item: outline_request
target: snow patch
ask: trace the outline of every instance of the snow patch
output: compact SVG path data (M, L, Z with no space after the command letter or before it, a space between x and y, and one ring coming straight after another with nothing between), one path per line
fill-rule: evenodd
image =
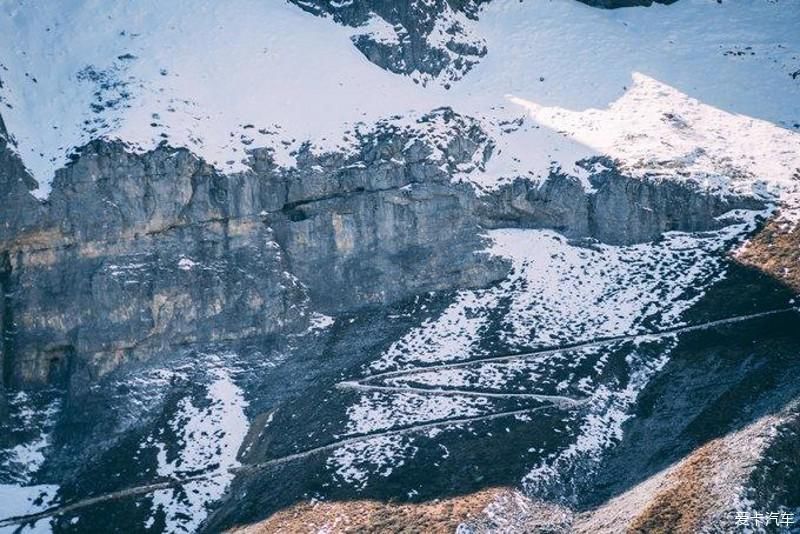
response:
M229 470L240 465L236 456L250 425L243 409L248 405L243 390L234 382L231 369L227 368L219 355L201 355L213 365L209 373L211 380L207 387L205 399L198 401L187 396L179 401L177 410L166 427L143 443L143 447L155 447L157 451L158 473L162 477L183 478L203 473L209 475L206 479L190 482L178 488L156 491L153 495L154 513L160 512L165 515L167 530L171 532L195 532L208 514L208 504L221 498L235 476Z
M44 485L24 486L4 484L0 484L0 519L9 517L33 514L47 509L55 499L58 489L57 485ZM0 534L24 533L37 534L43 534L52 532L51 519L43 519L30 526L22 528L16 526L0 527Z
M800 90L796 59L800 44L792 5L763 1L717 3L691 0L647 9L596 10L576 2L495 0L482 8L477 22L446 8L428 40L446 50L455 25L460 43L489 49L466 76L447 90L441 84L415 84L411 78L390 74L371 63L352 45L352 35L365 32L385 42L401 37L395 28L374 18L363 28L346 28L282 2L235 0L228 2L137 2L86 0L51 3L12 0L0 6L0 33L8 37L0 43L0 107L23 161L41 183L38 195L46 197L55 170L63 166L74 149L98 137L122 139L134 151L148 150L163 142L188 148L226 173L247 169L250 148L266 147L279 165L292 166L297 149L308 139L319 153L347 148L351 128L393 116L408 116L444 106L481 121L497 146L491 163L460 176L486 189L519 176L544 177L553 169L586 178L575 162L606 150L630 162L669 171L660 162L669 161L709 181L735 179L743 172L767 183L784 183L796 165L797 137L791 130L800 128Z

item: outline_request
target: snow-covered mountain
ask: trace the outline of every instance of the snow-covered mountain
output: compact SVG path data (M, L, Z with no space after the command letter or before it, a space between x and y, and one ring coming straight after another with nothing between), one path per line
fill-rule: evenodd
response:
M118 138L137 151L150 150L161 143L188 148L225 173L248 169L248 149L267 146L279 164L290 167L301 144L310 142L316 152L348 150L354 129L399 115L408 120L443 105L484 122L500 148L481 182L527 175L545 176L554 163L573 173L576 160L598 153L639 162L644 150L655 162L692 160L693 172L723 174L715 162L728 157L750 174L759 162L776 164L762 180L782 180L797 164L791 154L800 119L798 40L792 2L729 2L725 5L699 0L674 5L604 11L567 1L492 2L482 7L472 2L409 2L407 12L392 2L296 2L305 12L286 2L238 1L222 3L172 2L168 3L89 2L51 3L12 1L3 4L2 93L3 115L23 160L40 184L40 195L46 196L55 170L66 165L69 155L93 138ZM382 69L369 62L371 51L358 44L367 38L404 58L403 67ZM749 161L738 141L739 137L765 143ZM644 143L626 143L627 127L660 139ZM426 62L430 49L439 51L436 69ZM506 128L503 123L522 119L521 128ZM742 128L753 128L751 135L731 135ZM720 136L733 144L726 153ZM768 97L760 90L765 83L771 88Z
M800 4L793 0L580 0L270 0L192 1L0 1L0 348L0 531L215 532L241 525L254 531L531 531L723 531L737 526L737 511L800 513L796 432L798 413L796 313L800 163Z

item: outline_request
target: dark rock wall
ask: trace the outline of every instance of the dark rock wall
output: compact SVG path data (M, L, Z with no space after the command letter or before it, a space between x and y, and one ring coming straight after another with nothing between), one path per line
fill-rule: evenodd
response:
M401 38L398 43L389 44L377 41L367 34L356 35L353 40L354 45L372 62L385 69L398 74L411 74L415 72L434 77L442 75L449 81L459 80L488 52L482 41L474 41L466 36L460 22L443 20L443 14L455 12L475 19L480 5L490 0L411 0L400 2L392 0L357 0L345 3L333 3L326 0L289 0L299 7L313 14L331 16L337 23L357 28L366 24L374 15L395 28ZM437 22L444 24L444 30L448 36L443 43L432 43L429 39Z
M3 206L19 196L34 209L35 219L16 203L0 215L5 229L0 250L8 259L3 284L13 288L7 305L13 312L3 353L6 385L64 382L80 388L127 362L148 358L185 344L249 339L305 329L311 309L333 312L392 301L418 292L457 286L484 285L504 275L504 263L473 254L484 246L469 209L469 186L452 187L441 162L426 159L430 149L386 133L376 149L376 139L365 140L363 150L355 156L298 154L298 167L288 172L276 169L265 151L252 153L254 172L224 177L186 151L163 147L143 155L130 154L121 143L96 141L84 147L73 163L57 173L48 202L41 203L17 186L1 191ZM472 157L463 143L456 143L448 158Z
M608 9L612 9L625 7L644 6L650 6L654 4L673 4L679 0L577 0L583 3L591 6Z
M9 286L9 278L11 270L8 252L0 254L0 419L4 416L7 411L5 389L5 385L8 381L6 376L6 372L10 372L11 368L6 362L6 354L13 352L12 339L13 318L11 308L12 301L11 290Z
M764 207L760 201L742 197L729 197L701 192L693 182L681 182L664 178L632 179L619 172L612 160L600 157L585 162L589 169L599 162L604 170L590 176L589 180L594 190L587 194L577 178L554 172L542 185L521 178L491 194L480 198L478 212L482 226L487 228L506 227L551 228L573 238L591 237L606 243L622 245L655 240L667 231L702 231L719 228L724 224L717 219L722 214L733 209L760 209Z
M14 143L13 139L6 129L1 115L0 117L0 193L3 203L0 207L0 241L13 236L22 229L37 222L41 217L42 209L40 204L34 197L30 195L29 191L36 188L38 184L30 176L14 151Z

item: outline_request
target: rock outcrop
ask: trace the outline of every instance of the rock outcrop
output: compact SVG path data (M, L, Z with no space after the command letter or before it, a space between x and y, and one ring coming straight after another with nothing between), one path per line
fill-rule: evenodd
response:
M586 192L579 179L555 172L541 184L519 179L492 192L480 194L468 183L451 180L456 169L491 157L491 143L476 122L442 108L422 117L415 126L403 128L387 123L361 134L352 152L318 154L308 145L296 154L297 166L290 169L275 167L268 151L256 149L250 153L252 171L224 176L186 150L163 146L144 154L133 154L121 142L95 141L84 147L71 164L57 173L49 199L42 203L27 193L34 185L8 146L2 153L3 212L0 218L0 284L4 295L2 356L4 385L60 383L79 390L125 363L148 359L185 345L255 339L306 329L312 311L334 314L372 305L391 303L430 290L484 286L506 275L505 263L480 253L486 247L481 229L514 226L555 229L572 238L591 238L622 244L654 239L668 230L701 230L720 227L716 217L734 207L755 207L751 201L699 194L695 186L668 181L634 180L621 175L608 159L590 179L595 190Z
M490 0L414 0L406 2L396 2L389 0L357 0L353 2L334 3L322 0L290 0L299 7L316 15L330 15L337 23L356 28L363 28L364 32L353 36L353 43L369 60L382 68L398 74L419 75L423 83L432 78L442 77L446 84L460 79L488 52L481 38L471 36L466 24L475 19L480 6ZM380 29L370 28L370 22L376 22Z
M586 192L578 179L555 171L541 184L520 178L490 194L480 198L478 211L482 225L487 228L518 227L554 229L571 238L593 238L606 243L622 245L654 240L667 231L702 231L721 227L718 216L734 208L759 209L764 205L759 201L743 197L735 198L703 193L692 183L657 178L633 179L622 174L609 158L599 157L583 162L587 168L601 168L589 178L593 190Z

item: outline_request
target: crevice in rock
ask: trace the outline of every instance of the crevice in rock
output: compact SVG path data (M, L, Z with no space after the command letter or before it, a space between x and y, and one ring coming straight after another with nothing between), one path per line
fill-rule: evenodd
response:
M8 251L3 251L0 255L0 306L0 332L2 336L2 343L0 343L0 370L2 370L2 381L0 385L0 394L11 384L13 370L14 342L15 337L13 308L12 267ZM2 413L2 402L0 402L0 413Z

